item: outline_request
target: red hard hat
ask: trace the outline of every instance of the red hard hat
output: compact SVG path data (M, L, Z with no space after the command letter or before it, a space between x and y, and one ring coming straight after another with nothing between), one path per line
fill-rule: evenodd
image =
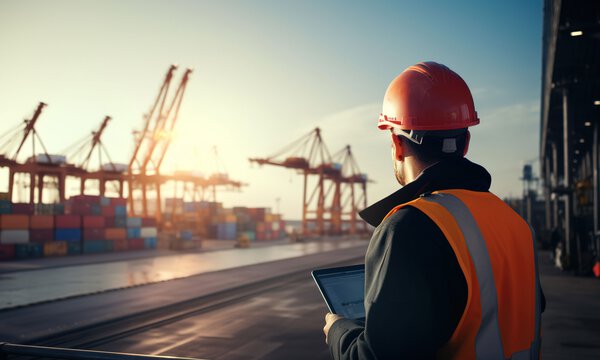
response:
M382 112L379 118L378 127L383 130L395 128L402 130L449 130L465 128L479 124L479 119L475 110L472 95L467 85L460 76L445 66L434 62L423 62L409 67L405 70L391 82L385 94Z

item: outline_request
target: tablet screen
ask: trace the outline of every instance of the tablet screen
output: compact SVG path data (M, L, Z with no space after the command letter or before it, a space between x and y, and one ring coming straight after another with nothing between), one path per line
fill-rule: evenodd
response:
M313 271L313 275L329 308L333 313L338 314L351 319L364 319L365 315L364 302L364 284L365 278L364 269L364 265L351 266L317 270Z

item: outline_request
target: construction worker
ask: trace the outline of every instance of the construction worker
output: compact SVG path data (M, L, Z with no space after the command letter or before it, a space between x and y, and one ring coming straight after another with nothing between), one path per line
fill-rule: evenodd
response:
M483 167L465 159L470 139L468 128L479 123L469 88L461 77L445 66L434 62L423 62L408 68L392 81L386 92L378 125L379 129L390 131L395 175L402 188L361 212L361 218L376 227L365 256L365 323L328 313L325 318L324 334L334 359L539 359L541 313L546 303L538 279L534 237L528 224L505 203L489 191L491 176Z

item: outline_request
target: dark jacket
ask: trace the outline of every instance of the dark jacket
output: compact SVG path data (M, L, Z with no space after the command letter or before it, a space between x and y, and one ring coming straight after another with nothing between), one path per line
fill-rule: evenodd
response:
M452 248L441 231L430 218L414 207L405 207L383 221L386 214L394 207L417 198L420 194L447 189L461 189L488 192L492 178L484 168L465 159L453 159L438 163L424 170L417 179L394 193L359 213L363 219L376 228L371 239L365 258L365 300L366 324L345 318L335 321L328 334L329 349L334 359L434 359L437 352L449 339L454 331L466 306L467 294L467 285Z

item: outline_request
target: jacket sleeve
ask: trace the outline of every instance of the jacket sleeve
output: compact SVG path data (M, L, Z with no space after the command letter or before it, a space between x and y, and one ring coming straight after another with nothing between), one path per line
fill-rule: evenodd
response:
M364 326L359 322L346 319L338 320L332 325L328 337L330 351L334 359L434 359L438 349L449 339L459 320L466 303L466 283L449 244L437 226L426 216L415 208L405 208L384 221L373 234L365 260L365 300L366 322Z

